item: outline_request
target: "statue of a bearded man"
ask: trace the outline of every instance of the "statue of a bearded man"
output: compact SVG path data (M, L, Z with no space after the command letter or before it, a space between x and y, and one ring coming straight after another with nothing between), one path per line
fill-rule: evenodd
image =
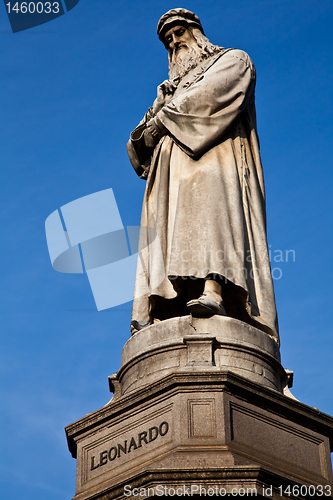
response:
M277 317L266 236L265 196L263 175L257 134L254 96L256 75L253 63L244 51L213 46L206 37L199 19L195 14L185 9L172 9L162 16L157 28L158 35L168 51L169 63L169 79L159 85L156 100L136 129L132 133L127 147L130 160L138 175L147 181L142 214L139 255L132 316L132 333L156 322L190 313L194 316L226 315L246 322L264 331L278 340Z

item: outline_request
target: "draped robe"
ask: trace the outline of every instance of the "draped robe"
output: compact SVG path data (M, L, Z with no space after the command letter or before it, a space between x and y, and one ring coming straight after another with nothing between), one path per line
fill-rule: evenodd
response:
M180 292L175 283L175 277L205 278L214 272L236 285L230 299L243 304L244 315L233 315L262 329L279 341L276 309L266 236L265 190L256 126L254 95L255 87L255 69L251 60L245 52L235 49L222 49L219 53L209 57L181 79L171 100L156 115L167 131L155 148L153 155L144 145L143 132L152 114L151 109L131 135L127 148L131 162L140 177L147 179L141 222L140 248L133 305L132 320L150 321L152 312L152 298L157 296L173 300Z

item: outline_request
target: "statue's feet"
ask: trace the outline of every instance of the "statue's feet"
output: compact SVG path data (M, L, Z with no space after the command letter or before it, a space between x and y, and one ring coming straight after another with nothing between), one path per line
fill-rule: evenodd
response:
M224 307L222 303L221 297L217 294L212 292L205 292L197 299L192 300L187 303L187 307L189 311L192 315L199 316L204 316L219 315L226 316L226 312Z

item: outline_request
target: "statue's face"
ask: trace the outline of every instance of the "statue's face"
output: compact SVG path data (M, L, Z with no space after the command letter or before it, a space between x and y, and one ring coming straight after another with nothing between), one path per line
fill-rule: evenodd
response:
M186 27L179 25L180 26L175 26L168 31L167 31L165 35L165 39L167 43L169 52L173 54L180 54L181 52L188 53L191 47L197 50L197 44L191 32Z

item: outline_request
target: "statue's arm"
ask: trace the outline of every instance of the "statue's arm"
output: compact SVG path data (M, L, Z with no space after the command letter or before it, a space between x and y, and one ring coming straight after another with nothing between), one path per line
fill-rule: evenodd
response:
M146 178L148 172L149 166L151 159L151 151L145 147L144 136L144 132L147 128L147 124L152 117L153 119L153 112L151 107L148 111L144 117L139 124L130 135L130 138L127 144L127 150L130 161L138 176L142 178Z
M158 120L155 115L153 108L149 108L149 109L142 121L130 135L130 139L127 144L127 150L130 161L133 167L140 178L146 179L148 174L150 165L155 147L163 135L167 132L164 126Z
M241 50L231 49L223 55L202 75L201 79L175 97L157 113L156 120L160 121L177 143L187 154L194 156L203 152L208 149L224 135L233 123L244 111L254 97L255 81L255 70L252 62L248 55Z

